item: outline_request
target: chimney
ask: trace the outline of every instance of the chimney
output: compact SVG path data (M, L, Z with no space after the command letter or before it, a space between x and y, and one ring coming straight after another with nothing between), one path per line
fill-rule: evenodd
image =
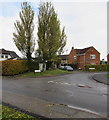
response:
M72 47L72 51L74 48L75 47Z

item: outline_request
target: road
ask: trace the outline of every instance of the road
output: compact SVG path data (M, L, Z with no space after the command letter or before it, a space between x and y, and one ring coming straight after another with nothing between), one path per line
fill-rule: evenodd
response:
M91 111L91 112L106 116L107 114L107 96L108 96L107 92L107 88L108 86L97 82L92 79L92 75L97 73L93 73L77 72L75 71L71 74L58 76L52 77L35 78L13 77L3 77L2 80L2 90L3 90L2 94L6 94L5 93L4 91L8 91L14 93L19 93L19 94L28 96L38 98L51 102L68 105L68 106L73 108L80 109L87 111ZM6 98L2 98L3 100Z

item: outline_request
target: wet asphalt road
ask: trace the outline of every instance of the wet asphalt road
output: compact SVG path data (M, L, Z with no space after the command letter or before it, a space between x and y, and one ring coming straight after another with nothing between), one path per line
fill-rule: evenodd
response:
M75 107L81 109L90 111L103 115L107 115L107 96L108 96L107 92L107 88L108 86L97 82L92 79L92 75L96 73L91 73L75 72L74 70L73 74L58 76L53 77L35 78L27 78L9 77L3 77L2 80L2 90L5 91L5 90L8 91L21 94L22 95L24 95L38 98L52 102L60 104L65 104L69 106L70 107ZM3 100L6 98L2 98ZM2 94L4 94L3 91Z

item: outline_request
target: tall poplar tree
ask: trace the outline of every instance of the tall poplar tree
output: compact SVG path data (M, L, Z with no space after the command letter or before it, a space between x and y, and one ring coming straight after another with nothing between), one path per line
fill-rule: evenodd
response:
M43 62L47 61L47 65L50 67L53 62L58 60L58 55L62 53L63 51L63 49L66 44L66 37L67 39L65 32L65 27L63 27L62 31L60 27L60 22L57 16L57 13L55 11L53 6L51 2L47 2L40 4L39 8L38 21L38 31L37 36L38 34L38 49L37 51L39 56Z
M20 19L18 22L18 20L14 23L16 31L17 32L13 33L13 37L14 35L13 39L19 51L21 51L22 54L27 57L27 64L30 71L31 71L31 56L34 50L35 42L33 37L34 25L33 21L34 19L34 12L31 7L27 2L23 2L21 5L22 9L20 13L19 14Z

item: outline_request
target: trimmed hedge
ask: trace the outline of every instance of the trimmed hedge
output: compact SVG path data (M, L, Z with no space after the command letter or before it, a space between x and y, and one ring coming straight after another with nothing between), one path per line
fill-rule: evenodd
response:
M102 65L104 64L100 64L98 65L86 65L85 68L86 71L109 71L109 64L106 64ZM94 69L88 69L90 68L96 68Z
M28 68L25 61L23 60L5 60L7 61L2 61L2 75L8 75L8 76L20 74L24 72L28 71Z
M26 60L7 60L5 61L1 61L0 64L0 71L2 75L6 76L10 76L20 74L28 71L27 62ZM31 70L34 71L35 69L39 69L39 63L35 61L32 61L31 66Z

